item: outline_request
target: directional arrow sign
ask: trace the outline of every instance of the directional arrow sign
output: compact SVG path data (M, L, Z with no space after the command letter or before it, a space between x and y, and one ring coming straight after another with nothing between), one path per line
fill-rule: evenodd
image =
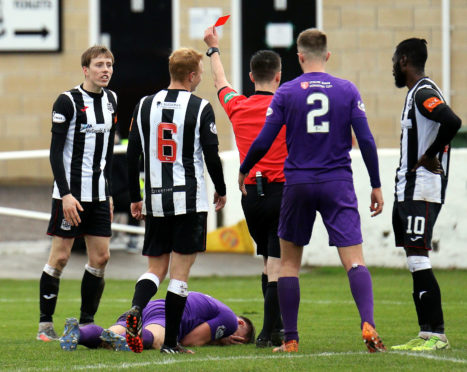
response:
M56 52L61 51L61 14L62 0L0 0L0 52Z

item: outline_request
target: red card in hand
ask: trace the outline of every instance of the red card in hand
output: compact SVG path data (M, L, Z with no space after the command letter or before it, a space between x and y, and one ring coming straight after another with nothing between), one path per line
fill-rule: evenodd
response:
M231 15L227 15L225 16L219 17L219 18L215 24L214 27L223 26L227 21L230 16Z

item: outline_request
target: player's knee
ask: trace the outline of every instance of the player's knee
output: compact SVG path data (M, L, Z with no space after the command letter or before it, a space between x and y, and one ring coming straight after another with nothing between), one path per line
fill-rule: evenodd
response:
M68 260L69 260L70 254L66 252L61 252L59 253L53 257L53 263L54 264L50 265L61 271L64 269L67 264Z

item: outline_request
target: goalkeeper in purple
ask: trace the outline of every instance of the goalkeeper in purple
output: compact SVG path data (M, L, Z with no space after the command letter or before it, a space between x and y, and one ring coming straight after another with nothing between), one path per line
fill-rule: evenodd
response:
M385 347L377 334L373 317L373 296L371 276L364 263L360 222L353 182L350 154L351 144L351 129L353 128L369 174L372 188L370 211L376 216L382 212L383 203L376 146L368 125L363 102L357 89L353 83L333 76L325 72L325 65L331 54L327 51L327 39L324 33L316 29L307 29L298 35L297 44L299 62L304 73L297 78L282 85L276 92L267 113L264 127L252 145L240 168L239 179L240 190L245 194L244 179L252 167L267 151L282 127L286 124L286 141L289 153L284 165L285 181L278 232L281 248L281 266L278 283L278 293L285 334L285 343L272 351L279 352L297 352L299 339L297 327L300 293L298 277L304 245L309 244L317 211L321 215L329 236L329 245L336 246L342 263L348 275L351 291L359 311L361 319L362 336L370 352L384 351Z
M222 345L242 344L255 341L255 331L252 322L246 317L238 316L226 305L211 296L197 292L189 292L184 312L182 317L177 341L184 346ZM126 318L126 313L121 315L115 324L108 329L104 329L98 325L92 324L79 327L76 319L68 317L64 333L60 340L62 349L70 351L76 349L77 344L92 348L109 348L118 351L129 350L125 340ZM160 299L149 302L142 312L142 340L144 349L160 349L164 340L166 322L165 317L165 299Z

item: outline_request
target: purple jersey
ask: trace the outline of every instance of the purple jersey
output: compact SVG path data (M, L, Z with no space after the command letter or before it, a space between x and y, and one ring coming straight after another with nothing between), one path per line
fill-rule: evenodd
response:
M181 321L179 333L179 340L182 340L185 336L202 323L207 322L211 331L211 339L214 340L231 335L237 330L238 324L237 317L233 311L227 306L218 300L208 295L197 292L189 292ZM161 299L160 300L150 301L143 311L142 318L143 327L149 324L158 324L165 327L165 300Z
M357 89L353 83L322 72L313 72L303 74L294 80L284 83L277 91L268 110L265 126L281 126L286 122L286 140L288 148L288 156L285 162L284 169L287 184L293 184L334 180L352 180L351 161L349 153L351 149L351 122L358 118L366 118L363 102Z

